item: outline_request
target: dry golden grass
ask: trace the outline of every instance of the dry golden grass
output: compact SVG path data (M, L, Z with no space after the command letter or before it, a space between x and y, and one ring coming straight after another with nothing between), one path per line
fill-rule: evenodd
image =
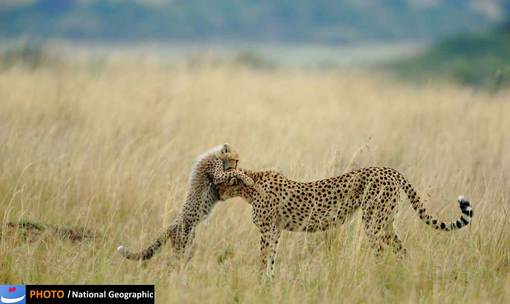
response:
M0 244L0 283L156 283L157 303L227 303L406 302L411 303L510 302L510 94L489 95L447 86L405 87L377 75L290 70L282 71L256 71L233 67L161 68L149 62L133 64L114 62L104 67L63 67L31 71L16 69L0 72L0 214L2 223L24 219L94 228L105 235L104 239L79 244L48 238L31 243L15 237L4 237ZM471 226L453 233L440 233L425 226L411 209L407 199L403 199L396 225L410 256L402 263L388 253L379 264L369 249L357 215L350 223L323 234L283 233L274 281L268 285L258 278L258 234L250 218L250 207L238 198L219 203L210 219L198 227L196 254L186 269L175 264L169 247L146 265L122 259L114 249L122 243L135 250L144 247L170 222L182 204L187 176L194 156L223 141L233 143L241 152L241 167L253 169L276 169L296 180L311 180L343 173L349 166L392 166L405 174L426 200L425 205L444 220L458 219L457 194L465 194L472 202L476 213Z

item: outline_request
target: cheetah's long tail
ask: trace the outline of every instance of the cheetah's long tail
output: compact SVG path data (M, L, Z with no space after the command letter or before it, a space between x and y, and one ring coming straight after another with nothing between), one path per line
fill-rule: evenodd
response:
M126 258L132 260L144 261L152 258L167 242L171 235L171 227L170 227L163 233L149 246L146 249L139 252L131 252L125 247L121 245L116 249L120 254Z
M443 222L435 218L428 214L421 201L420 198L409 182L399 172L399 182L402 188L406 193L410 201L413 208L419 215L420 219L426 223L427 225L431 225L434 229L445 231L449 231L453 230L460 229L469 224L473 216L473 210L471 206L469 201L462 196L458 196L458 201L461 212L461 216L459 220L453 221L449 223Z

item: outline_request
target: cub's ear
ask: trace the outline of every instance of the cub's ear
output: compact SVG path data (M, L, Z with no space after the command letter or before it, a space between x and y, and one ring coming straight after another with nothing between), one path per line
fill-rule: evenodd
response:
M230 152L230 149L229 144L223 144L221 151L222 153L226 153Z

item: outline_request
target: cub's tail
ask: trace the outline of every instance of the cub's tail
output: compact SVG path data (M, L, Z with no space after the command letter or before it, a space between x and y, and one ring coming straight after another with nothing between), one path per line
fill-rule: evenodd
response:
M24 220L17 222L11 222L7 223L6 227L11 230L16 230L20 232L22 236L27 237L25 238L33 239L43 234L49 233L57 236L63 239L70 240L74 242L90 240L98 237L94 231L79 227L70 227L47 224Z
M458 196L458 201L461 212L461 216L458 220L447 223L439 220L428 214L421 201L420 198L412 186L405 178L405 177L398 173L398 177L401 188L405 191L410 201L413 208L419 215L420 219L426 223L427 225L431 225L434 229L445 231L449 231L453 230L460 229L467 225L471 222L473 215L473 210L471 206L469 201L462 196Z
M144 261L152 258L161 248L163 246L167 243L171 236L172 226L171 226L163 233L148 247L146 249L139 252L131 252L125 247L121 245L116 250L124 257L128 259L133 260Z

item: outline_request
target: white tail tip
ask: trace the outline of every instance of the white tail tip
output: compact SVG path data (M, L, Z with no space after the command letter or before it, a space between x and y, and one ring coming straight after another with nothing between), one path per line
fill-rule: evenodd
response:
M121 245L121 247L120 245L117 249L117 251L123 255L125 255L126 251L126 248L125 247Z
M463 195L459 195L458 197L458 201L460 202L465 201L465 199Z

